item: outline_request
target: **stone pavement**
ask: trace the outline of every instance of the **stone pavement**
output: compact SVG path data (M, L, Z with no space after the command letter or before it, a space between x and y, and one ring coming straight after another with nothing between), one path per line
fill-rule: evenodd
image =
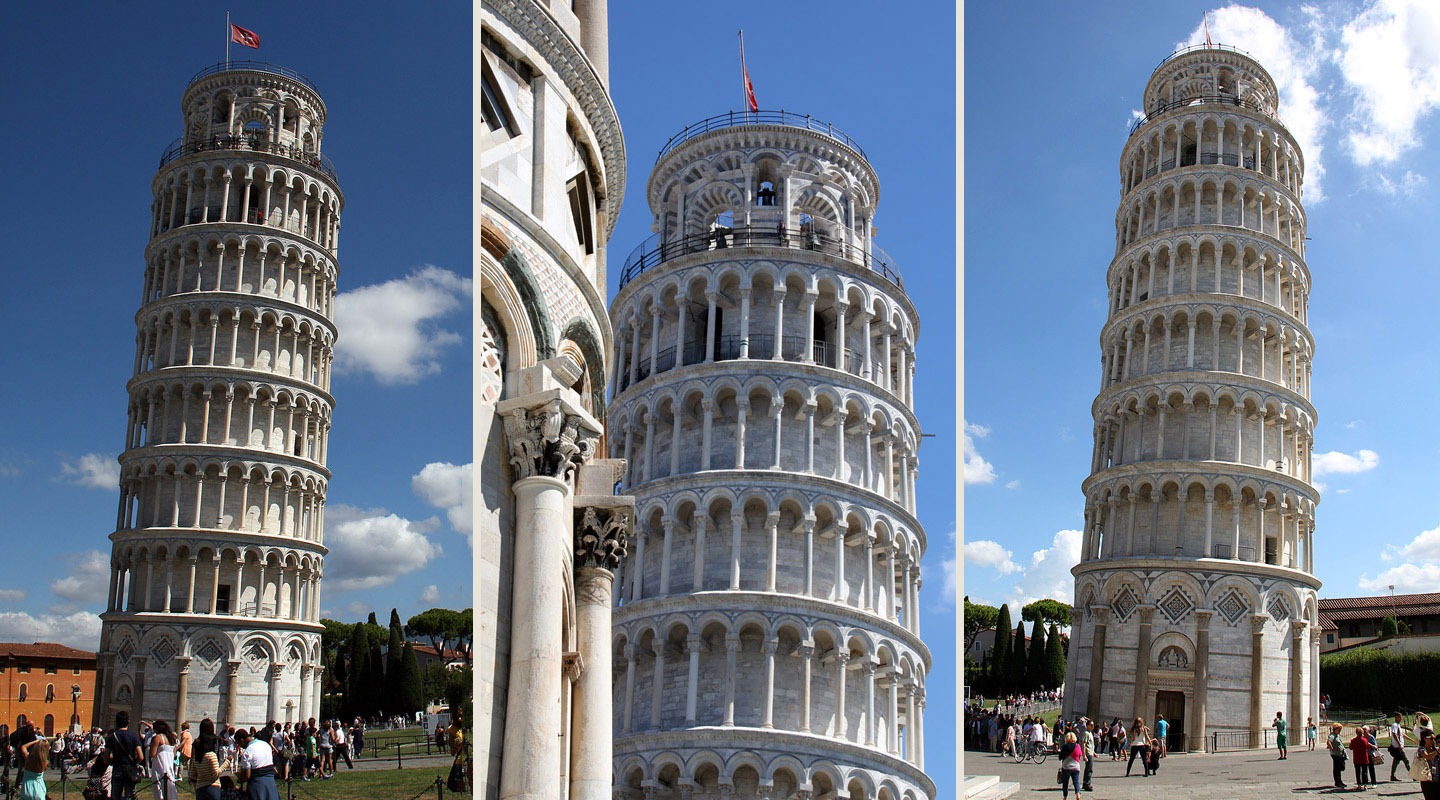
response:
M1096 759L1093 778L1094 793L1081 796L1107 800L1252 800L1311 795L1338 794L1361 794L1355 789L1353 764L1348 763L1345 776L1346 791L1333 788L1331 757L1319 745L1315 751L1291 748L1287 760L1279 761L1274 750L1230 753L1172 755L1162 760L1159 774L1145 779L1137 759L1131 778L1125 777L1125 761L1111 761L1106 754ZM1022 787L1012 798L1061 797L1055 778L1058 762L1053 753L1042 766L1031 763L1017 764L1011 759L966 750L964 769L965 775L999 775L1001 782L1017 782ZM1421 797L1420 786L1405 774L1403 763L1397 774L1401 782L1389 783L1390 762L1375 767L1380 787L1364 791L1366 797Z

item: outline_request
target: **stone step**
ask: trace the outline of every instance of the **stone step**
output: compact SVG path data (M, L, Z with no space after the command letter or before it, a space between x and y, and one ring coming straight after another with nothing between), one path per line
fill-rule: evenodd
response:
M997 776L976 776L967 779L962 789L964 800L1004 800L1017 792L1021 788L1018 782L1001 782Z
M962 786L961 797L967 800L982 791L984 791L999 783L999 776L966 776L965 780Z

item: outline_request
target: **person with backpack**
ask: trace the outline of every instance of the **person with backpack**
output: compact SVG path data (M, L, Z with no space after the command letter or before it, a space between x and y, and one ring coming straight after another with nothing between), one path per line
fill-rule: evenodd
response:
M116 714L115 727L105 738L105 748L108 753L112 769L110 792L110 800L132 800L136 788L144 776L144 757L143 744L139 735L129 729L130 723L129 712L122 710Z

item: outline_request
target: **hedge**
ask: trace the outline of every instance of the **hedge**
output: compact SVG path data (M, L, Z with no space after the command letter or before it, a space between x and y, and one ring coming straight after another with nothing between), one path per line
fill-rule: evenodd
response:
M1358 648L1344 652L1322 655L1320 665L1321 692L1329 694L1333 703L1339 706L1373 708L1419 707L1440 707L1440 683L1434 679L1440 674L1440 652L1396 652L1371 648Z

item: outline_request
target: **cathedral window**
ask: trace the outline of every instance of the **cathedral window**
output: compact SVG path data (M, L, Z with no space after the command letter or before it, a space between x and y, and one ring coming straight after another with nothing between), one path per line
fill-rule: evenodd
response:
M482 116L490 132L503 131L510 136L514 136L518 133L508 106L487 65L482 68Z

